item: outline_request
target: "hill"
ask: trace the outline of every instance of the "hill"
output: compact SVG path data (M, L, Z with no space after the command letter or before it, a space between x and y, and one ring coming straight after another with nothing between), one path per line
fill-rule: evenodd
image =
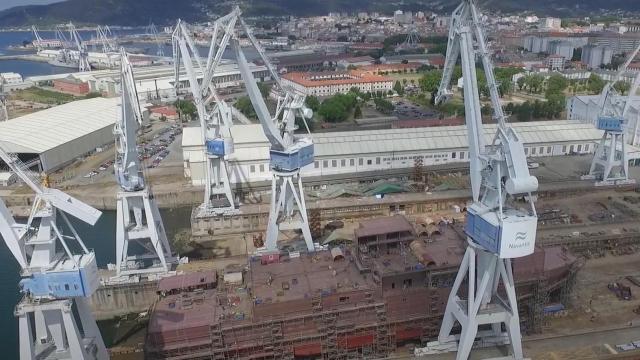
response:
M5 27L25 26L33 24L49 25L71 21L80 24L102 24L132 26L148 24L151 20L157 24L173 24L178 17L191 22L208 20L225 13L231 8L233 0L68 0L63 2L45 5L22 6L0 11L0 24ZM449 13L460 1L458 0L295 0L240 0L247 15L305 16L310 15L322 15L332 12L378 11L384 13L390 13L395 9L412 10L431 10L440 13ZM640 1L633 0L608 0L605 4L600 0L478 0L482 8L507 12L531 11L540 15L577 16L592 15L606 5L606 10L640 11Z

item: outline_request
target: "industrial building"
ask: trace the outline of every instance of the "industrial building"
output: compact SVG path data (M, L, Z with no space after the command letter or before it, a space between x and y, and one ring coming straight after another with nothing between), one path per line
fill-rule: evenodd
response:
M356 174L365 172L414 167L416 159L422 159L424 166L440 165L468 161L468 151L466 126L444 126L440 127L412 128L319 133L310 134L314 141L315 159L314 164L306 167L302 171L303 177L345 174ZM512 123L524 141L526 154L531 157L559 156L573 154L586 154L595 152L595 143L601 139L602 132L590 124L567 120ZM235 146L235 153L230 156L230 179L233 184L259 182L272 180L269 165L269 144L259 125L238 125L231 128ZM190 177L194 185L204 184L204 162L201 137L199 128L185 128L182 141L185 176ZM485 130L487 143L491 143L495 125L486 125Z
M176 99L176 91L173 85L175 78L173 66L162 66L134 68L134 72L139 99L143 102L154 100L172 101ZM61 79L71 76L87 83L91 92L98 92L108 96L118 95L120 90L119 79L120 75L118 70L96 70L89 73L57 74L34 76L25 79L35 85L48 85L57 79ZM241 78L236 64L226 60L221 63L215 74L213 80L219 88L240 85ZM255 77L261 80L270 80L270 74L265 66L250 65ZM182 71L181 83L178 87L178 92L188 92L189 88L186 76ZM200 73L197 78L203 78Z
M80 157L92 152L102 146L113 142L113 127L116 119L119 114L119 98L92 98L94 99L81 100L61 105L0 123L0 145L8 152L17 154L24 162L33 167L38 166L41 171L48 172L56 170Z

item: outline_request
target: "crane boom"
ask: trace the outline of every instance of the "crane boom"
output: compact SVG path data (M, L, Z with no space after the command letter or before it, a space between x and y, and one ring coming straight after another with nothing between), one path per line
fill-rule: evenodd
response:
M114 134L116 137L116 149L115 172L117 181L121 188L126 191L135 191L143 189L145 185L136 144L136 136L138 127L142 124L142 117L135 82L133 75L132 68L125 50L123 48L120 53L121 65L121 82L122 94L121 115L116 122L114 129Z

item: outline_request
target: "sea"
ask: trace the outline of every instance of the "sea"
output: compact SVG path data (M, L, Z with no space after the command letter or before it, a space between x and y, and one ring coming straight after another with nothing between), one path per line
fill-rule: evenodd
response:
M59 67L51 65L45 62L39 62L20 60L0 60L0 73L5 72L15 72L21 74L23 78L38 75L46 75L75 72L76 70L72 68ZM32 32L24 31L10 31L0 32L0 55L32 54L36 51L33 49L26 50L14 48L16 46L33 41L35 38ZM123 46L132 52L143 53L149 55L156 55L158 51L158 46L154 43L134 41ZM134 34L144 34L144 28L130 29L113 31L114 36ZM258 53L252 48L244 49L245 55L249 61L253 61L259 57ZM40 36L44 39L55 39L55 33L51 31L40 31ZM168 44L162 44L163 54L168 57L172 56L172 46ZM78 31L82 39L90 39L94 36L94 32L88 31ZM198 48L201 56L206 57L208 52L208 48L199 46ZM226 59L231 59L233 55L231 49L227 49L222 57ZM94 48L90 46L88 51L102 51L98 48Z
M15 306L20 299L18 284L20 279L18 264L2 241L0 245L0 293L4 294L0 298L0 360L19 360L18 343L18 323L13 314ZM87 247L95 251L99 268L106 268L107 264L115 262L115 239L116 215L114 211L104 211L98 222L92 227L79 221L71 219ZM75 69L56 67L47 63L16 60L0 60L0 72L19 72L23 77L71 72ZM172 240L175 234L182 229L189 228L191 208L179 208L171 210L162 210L161 215L164 221L167 234ZM0 55L23 54L35 51L16 50L9 47L31 41L35 38L31 32L0 32ZM145 43L135 44L129 45L153 53L157 50L154 44ZM54 33L46 31L39 32L43 38L54 38ZM81 30L80 35L85 39L91 39L91 33ZM171 57L171 46L165 46L165 54ZM127 30L131 33L136 30Z

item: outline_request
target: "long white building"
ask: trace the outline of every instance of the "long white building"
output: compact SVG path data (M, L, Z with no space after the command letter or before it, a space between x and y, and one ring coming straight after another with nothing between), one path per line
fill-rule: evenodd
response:
M302 169L304 177L317 176L353 174L384 170L408 168L414 167L416 158L422 159L424 166L468 162L467 132L465 126L448 126L442 127L334 132L312 134L315 150L315 162ZM596 129L593 125L569 120L512 123L512 125L524 140L526 154L531 157L559 156L573 154L585 154L594 152L596 142L602 137L602 131ZM236 125L232 129L236 152L230 158L230 175L232 183L250 183L271 180L269 165L269 144L263 133L260 125ZM204 162L199 128L185 128L182 139L185 176L190 178L193 185L202 185ZM491 143L496 130L494 125L486 125L485 130L487 143Z

